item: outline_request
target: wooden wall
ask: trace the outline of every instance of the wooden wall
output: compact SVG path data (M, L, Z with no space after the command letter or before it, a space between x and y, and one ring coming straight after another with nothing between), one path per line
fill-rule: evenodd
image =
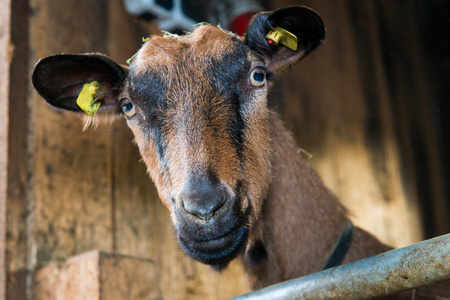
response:
M177 245L168 213L160 202L132 141L132 136L123 121L82 132L82 123L77 117L52 110L32 89L29 79L33 65L38 59L54 53L103 52L122 64L140 47L142 38L157 29L126 14L121 0L69 0L61 1L39 0L0 0L0 17L0 167L0 281L0 299L55 299L62 297L61 286L67 284L68 273L81 260L105 262L97 271L112 272L121 266L135 266L137 273L152 269L157 274L150 279L157 287L151 297L145 293L132 299L221 299L246 292L248 288L238 261L221 275L185 257ZM328 185L342 200L352 213L354 221L392 245L400 246L415 242L426 236L449 232L449 206L445 189L440 136L435 118L436 91L424 41L423 27L416 23L421 1L289 1L278 0L268 3L269 8L301 3L314 8L323 18L327 27L327 42L298 66L282 76L271 93L271 106L282 114L287 126L303 149L313 155L311 160ZM79 255L96 249L95 255Z
M448 12L449 6L437 1L433 7L429 7L422 1L312 1L301 1L319 12L327 27L325 44L288 74L281 79L273 94L273 104L278 106L288 126L294 133L301 147L314 155L312 161L330 187L353 212L355 222L378 236L384 241L396 246L402 246L424 238L446 233L450 230L449 214L448 187L444 174L445 168L443 146L450 142L449 133L441 130L444 111L449 111L448 104L438 102L439 98L435 83L438 77L431 59L440 60L429 55L430 35L434 34L448 43L448 39L441 34L425 31L426 12L431 19L439 10ZM297 1L278 1L277 5L291 5Z
M0 299L5 299L6 293L6 271L7 266L5 265L6 259L6 229L5 231L6 219L7 191L8 175L8 134L9 136L8 127L9 86L10 54L7 50L10 49L10 25L11 5L10 0L0 0L0 7L5 8L0 11L0 107L3 107L0 110L0 272Z
M3 28L7 34L2 36L6 40L0 51L6 55L7 62L5 72L0 72L7 77L0 84L7 97L1 97L2 105L2 113L6 114L5 118L6 126L1 126L0 132L4 133L6 141L3 145L1 153L6 156L6 188L0 197L2 205L6 208L6 215L0 226L5 237L5 247L2 252L6 257L0 262L6 267L1 270L7 279L4 283L6 288L6 298L11 299L24 299L26 292L28 246L27 239L28 191L32 188L28 184L28 149L27 144L30 133L28 129L28 110L27 101L29 94L29 55L28 28L29 14L27 1L21 0L3 1L2 12L6 16L0 20L5 23Z

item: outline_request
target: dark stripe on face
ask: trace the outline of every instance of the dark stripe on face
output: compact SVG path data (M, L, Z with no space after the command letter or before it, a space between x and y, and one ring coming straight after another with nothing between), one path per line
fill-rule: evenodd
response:
M246 126L241 112L241 107L242 103L239 98L239 96L235 96L231 101L232 106L232 110L235 115L235 119L230 124L229 129L233 144L236 150L236 154L242 167L243 153L244 147L244 143L243 139L245 127Z
M208 168L207 171L207 176L211 184L216 185L220 184L220 180L218 175L215 171L210 168Z
M153 70L149 70L143 74L139 73L135 75L134 68L132 68L129 77L129 81L131 84L129 87L129 95L144 112L148 113L164 103L168 92L168 81L166 77L167 70Z
M164 168L167 174L169 173L169 163L167 159L166 158L166 151L167 147L162 135L159 129L155 127L155 128L151 129L154 131L154 136L156 140L156 144L157 156L159 163L160 166Z
M167 150L167 142L165 141L163 132L160 130L162 121L164 120L164 116L161 115L163 110L160 108L165 105L168 88L167 79L156 72L150 70L142 75L136 75L133 68L129 76L129 80L131 84L129 87L129 95L134 102L142 111L146 119L141 124L148 133L148 138L154 140L156 147L156 151L159 167L165 174L169 175L169 162L166 156Z
M242 191L243 186L243 182L242 180L238 180L236 183L235 190L236 195L240 195Z
M240 42L236 42L235 45L234 50L220 57L216 57L204 58L205 63L208 67L207 69L208 79L211 86L223 96L229 95L230 96L235 93L240 93L242 87L246 82L249 69L251 65L247 58L248 48Z
M243 167L244 153L244 134L246 126L241 106L245 105L243 87L247 82L251 64L248 58L249 49L241 42L236 40L230 50L217 56L208 56L186 55L184 64L172 64L160 66L156 70L149 66L145 72L136 72L133 67L129 76L129 92L130 96L146 117L143 126L147 127L148 132L152 132L151 137L155 139L159 164L168 173L170 162L166 159L168 149L165 140L165 130L176 130L175 126L180 126L181 117L175 122L174 117L189 113L193 109L202 113L197 116L204 116L208 117L216 115L206 109L215 110L215 102L204 106L205 112L195 108L198 99L189 97L196 92L197 96L205 100L222 99L216 104L222 107L222 112L227 115L224 121L220 126L227 131L228 141L233 146L241 168ZM208 171L210 179L219 180L216 170ZM188 85L183 85L185 81L178 81L180 77L191 75ZM202 75L197 78L191 77L200 71ZM204 93L208 90L215 91L210 96ZM201 70L192 69L201 65ZM214 124L216 120L212 120L207 123ZM206 84L211 88L202 88ZM205 80L201 83L197 80ZM179 96L175 99L173 95ZM173 74L170 78L168 74Z
M243 92L242 88L246 83L251 63L247 60L248 48L240 42L236 40L232 51L219 58L209 58L208 78L209 83L221 98L225 99L229 106L231 115L227 127L232 143L236 150L236 155L242 165L244 141L244 132L246 125L242 113L242 109L243 99L241 99Z
M242 194L244 187L244 183L242 180L238 180L234 188L235 198L235 204L234 208L233 208L236 215L237 216L241 215L242 203ZM248 210L250 207L247 208L247 209Z

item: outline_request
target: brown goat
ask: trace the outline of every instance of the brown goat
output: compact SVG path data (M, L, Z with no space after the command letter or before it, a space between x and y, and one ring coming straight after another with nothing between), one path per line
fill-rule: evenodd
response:
M92 100L100 104L99 115L125 115L141 154L162 201L169 210L182 249L192 258L220 269L237 257L241 257L251 285L255 289L322 270L330 256L337 256L328 266L352 261L384 252L389 248L361 229L350 226L346 211L300 154L276 113L267 110L267 95L268 87L276 74L299 61L324 40L325 29L320 17L310 9L295 6L257 15L252 21L244 38L239 37L214 26L202 25L186 36L151 37L133 59L129 68L117 64L105 56L97 54L57 55L43 59L36 65L32 79L36 90L54 107L83 113L76 101L84 85L94 81L98 82L98 89ZM268 43L265 37L274 27L281 27L298 37L298 49L294 51L281 44ZM337 255L335 246L342 243L341 254ZM432 297L431 293L418 293L414 296Z

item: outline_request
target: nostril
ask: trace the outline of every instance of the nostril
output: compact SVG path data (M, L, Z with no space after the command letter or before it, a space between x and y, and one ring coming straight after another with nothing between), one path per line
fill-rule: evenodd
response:
M187 202L183 203L183 208L184 206L185 211L194 216L201 219L211 219L216 211L217 211L222 207L224 206L225 200L218 205L215 205L210 207L193 205L192 204L191 202Z
M225 195L224 195L221 200L221 202L220 200L214 208L213 206L212 212L213 214L218 212L223 207L224 207L228 199L227 199Z
M203 188L200 190L193 190L186 192L180 193L179 197L180 203L185 211L191 215L201 219L211 219L214 215L219 213L224 210L229 199L229 198L226 192L223 188L207 189Z

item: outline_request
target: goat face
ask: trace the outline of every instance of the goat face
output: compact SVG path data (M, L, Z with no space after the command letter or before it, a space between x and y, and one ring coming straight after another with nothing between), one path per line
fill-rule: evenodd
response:
M33 83L39 93L53 106L79 112L76 100L84 84L96 80L102 87L100 114L124 114L161 199L168 208L182 249L193 258L201 262L214 265L225 265L235 257L246 244L249 233L258 219L271 177L270 168L271 153L267 104L267 85L272 76L285 66L295 63L311 51L324 39L324 26L317 14L303 7L291 7L257 15L250 25L245 38L241 38L214 26L204 25L195 29L193 33L180 37L153 37L143 45L128 68L122 67L104 56L95 54L69 55L57 55L43 59L36 66L33 75ZM270 48L264 37L273 27L281 27L298 36L298 50L294 51L281 45Z
M171 216L177 232L180 244L186 253L204 263L220 264L228 262L238 251L245 242L250 227L259 213L262 199L270 178L270 154L266 102L265 65L263 60L250 51L238 38L212 26L201 26L190 35L177 38L154 37L143 46L132 63L120 98L122 107L133 110L127 121L134 134L142 156L157 187L160 197L171 212Z

